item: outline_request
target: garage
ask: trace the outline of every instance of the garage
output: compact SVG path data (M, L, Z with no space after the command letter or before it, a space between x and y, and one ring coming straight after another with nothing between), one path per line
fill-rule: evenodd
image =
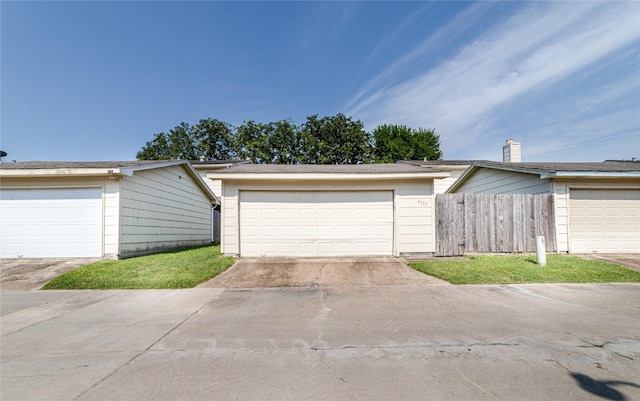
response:
M51 257L102 257L102 190L98 188L77 188L73 189L0 189L0 217L3 224L0 228L1 257L23 257L28 258Z
M0 163L0 258L125 258L172 249L211 244L212 240L212 207L220 202L187 160L170 161L129 161L51 162L43 161Z
M640 189L571 189L569 207L570 251L574 253L636 253L640 252L640 238L638 234L640 230Z
M434 179L448 178L450 173L427 166L395 163L388 164L324 165L295 164L267 165L240 164L206 173L207 179L221 181L221 252L227 256L253 257L361 257L372 256L417 257L429 256L435 249L435 225Z
M373 256L391 256L393 252L393 191L240 191L240 255L248 257L288 257Z

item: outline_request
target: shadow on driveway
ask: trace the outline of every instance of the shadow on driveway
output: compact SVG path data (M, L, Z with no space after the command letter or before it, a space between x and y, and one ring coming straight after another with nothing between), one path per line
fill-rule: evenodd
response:
M629 386L637 388L640 388L640 385L631 382L611 380L607 381L602 381L596 380L586 375L574 372L570 374L577 382L580 387L584 390L601 398L608 400L623 401L627 401L628 399L623 393L614 388L616 386Z

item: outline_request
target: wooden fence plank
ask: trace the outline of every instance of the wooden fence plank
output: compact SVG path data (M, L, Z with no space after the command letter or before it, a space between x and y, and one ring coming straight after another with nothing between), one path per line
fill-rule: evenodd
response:
M545 238L547 252L555 252L556 248L553 194L539 194L535 195L523 194L438 194L436 198L436 256L453 256L462 255L466 252L509 253L535 252L535 237L542 234Z

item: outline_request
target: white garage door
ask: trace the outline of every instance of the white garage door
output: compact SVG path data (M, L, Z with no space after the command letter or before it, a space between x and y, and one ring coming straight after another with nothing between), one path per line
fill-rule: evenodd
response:
M66 189L0 190L0 236L1 256L14 258L21 256L27 258L52 257L102 257L102 190L93 189Z
M571 189L570 194L570 217L569 221L570 231L570 251L574 253L589 253L593 252L606 253L640 253L640 190L599 190Z
M393 255L393 191L319 191L315 192L257 191L240 191L240 255L247 257L270 257L277 256L310 257Z

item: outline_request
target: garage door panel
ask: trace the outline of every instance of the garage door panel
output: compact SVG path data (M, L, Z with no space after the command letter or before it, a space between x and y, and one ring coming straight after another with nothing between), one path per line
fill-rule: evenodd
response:
M589 253L593 252L608 253L640 253L640 190L634 189L572 189L570 193L570 220L570 251L576 253Z
M303 191L299 192L251 191L240 191L240 239L242 256L302 256L391 255L393 244L393 193L389 191ZM278 209L280 218L273 220L268 212L265 216L263 210ZM256 236L250 232L256 230L262 235ZM266 226L270 228L266 231L262 229Z
M82 257L100 257L102 253L102 190L98 188L80 189L0 190L0 206L2 221L0 232L1 252L4 257Z

